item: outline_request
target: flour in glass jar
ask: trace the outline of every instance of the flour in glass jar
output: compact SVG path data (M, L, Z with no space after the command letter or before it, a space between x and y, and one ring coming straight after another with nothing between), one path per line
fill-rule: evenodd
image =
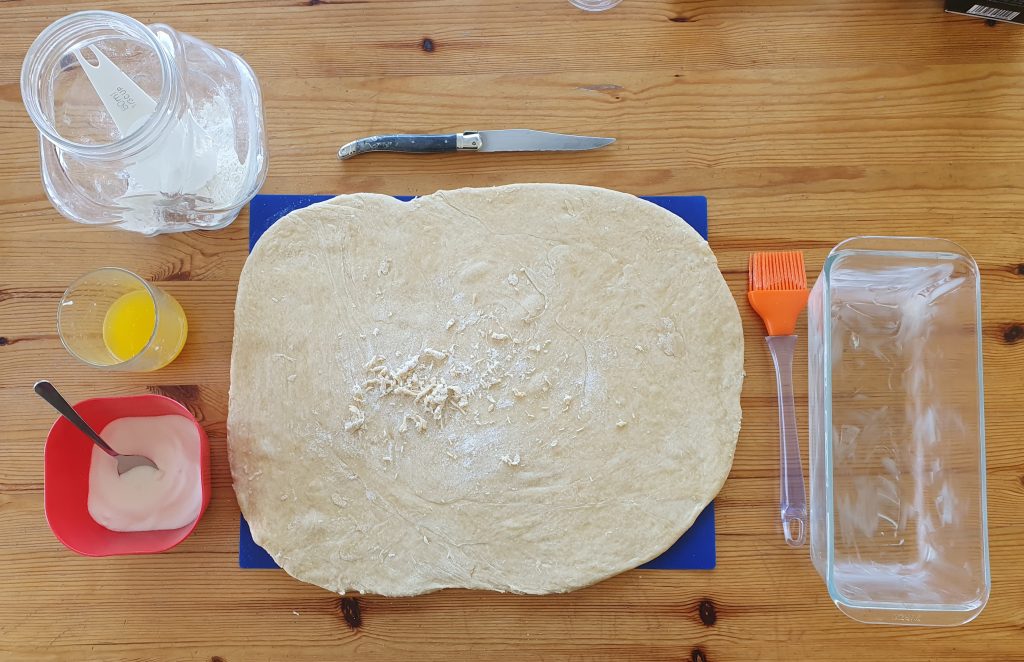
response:
M219 224L221 219L211 215L208 222L202 214L197 218L189 218L188 210L203 212L222 210L235 206L242 196L248 168L239 159L236 144L236 129L227 100L222 96L216 96L193 114L187 114L172 128L167 137L134 164L127 168L127 189L117 202L128 210L124 214L124 227L144 233L152 233L165 229L168 224L181 224L183 229ZM156 205L152 202L154 197L160 198Z

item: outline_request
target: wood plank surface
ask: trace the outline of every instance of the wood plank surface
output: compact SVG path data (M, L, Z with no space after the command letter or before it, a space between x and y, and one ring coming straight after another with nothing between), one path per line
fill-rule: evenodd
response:
M18 80L22 58L35 35L53 20L90 3L11 0L0 3L0 482L0 660L202 660L220 662L335 660L867 660L1024 660L1024 406L1024 243L1022 169L1024 162L1024 28L944 14L939 1L627 0L607 14L585 15L561 0L361 0L107 1L103 7L171 26L242 54L258 73L265 100L271 154L266 193L429 193L439 188L537 181L600 185L642 195L703 194L709 196L711 242L743 313L747 345L743 427L731 476L718 499L718 568L710 572L633 571L573 594L538 598L453 590L411 599L341 598L276 572L237 569L237 516L224 447L234 292L247 247L247 213L226 230L149 238L67 222L47 202L39 179L38 136L22 106ZM786 548L777 522L777 428L773 377L761 326L745 303L746 258L753 249L803 248L812 279L832 245L854 234L936 235L960 242L982 267L992 593L988 607L968 626L952 629L866 626L839 614L804 550ZM146 557L91 559L75 556L52 537L43 517L42 448L53 415L29 388L38 377L53 378L72 398L157 391L178 398L200 417L212 441L214 496L194 536L167 554ZM128 375L97 373L66 356L55 333L55 305L68 282L104 264L126 267L158 282L181 300L192 331L180 360L157 373ZM374 155L339 164L336 147L358 136L395 131L448 131L519 126L619 138L611 148L578 155ZM797 359L799 421L806 421L806 364Z

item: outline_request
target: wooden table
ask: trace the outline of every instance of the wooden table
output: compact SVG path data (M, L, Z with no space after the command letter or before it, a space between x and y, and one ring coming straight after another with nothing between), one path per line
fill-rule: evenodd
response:
M151 238L72 224L56 214L41 190L35 130L21 105L17 76L29 42L53 19L89 5L72 2L4 2L0 11L0 557L0 656L6 660L205 660L227 662L326 660L867 660L1024 660L1024 410L1020 398L1024 382L1024 233L1020 220L1024 140L1024 28L943 14L939 2L836 0L828 2L626 0L613 12L587 16L559 0L260 0L102 3L148 23L163 22L243 55L262 80L270 145L269 193L383 192L422 195L441 188L538 181L601 185L638 194L707 194L711 212L711 243L743 311L748 344L743 427L733 470L718 500L718 569L712 572L633 571L574 594L539 598L451 590L415 599L344 599L276 572L237 569L238 514L224 450L234 288L246 254L246 213L228 229ZM992 598L976 622L954 630L860 625L837 612L806 554L784 546L777 519L777 438L774 388L762 328L743 300L749 250L804 248L812 277L832 245L855 234L937 235L959 242L977 258L983 272ZM213 502L194 535L170 553L150 557L86 559L67 551L48 531L43 514L42 447L53 414L29 389L41 377L51 378L73 398L154 391L180 399L200 417L213 443ZM100 373L68 358L55 333L55 305L66 284L89 269L121 265L158 282L178 297L189 315L191 335L180 360L155 374L121 375ZM443 131L518 126L619 138L613 147L581 155L370 156L340 165L336 146L358 136L402 130ZM798 401L806 403L805 366L797 362Z

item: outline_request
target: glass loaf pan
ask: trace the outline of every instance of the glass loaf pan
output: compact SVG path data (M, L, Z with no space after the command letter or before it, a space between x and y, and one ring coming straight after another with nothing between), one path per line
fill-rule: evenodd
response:
M900 237L855 237L833 248L811 293L808 310L809 334L810 504L811 556L837 607L852 618L867 623L957 625L971 621L986 605L990 589L987 533L979 271L976 263L959 245L940 239Z

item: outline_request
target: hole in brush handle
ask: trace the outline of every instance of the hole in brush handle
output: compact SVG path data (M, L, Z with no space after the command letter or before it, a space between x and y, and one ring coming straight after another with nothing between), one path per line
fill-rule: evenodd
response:
M802 519L794 517L784 517L782 522L785 540L791 547L798 547L803 545L806 539L806 523Z

